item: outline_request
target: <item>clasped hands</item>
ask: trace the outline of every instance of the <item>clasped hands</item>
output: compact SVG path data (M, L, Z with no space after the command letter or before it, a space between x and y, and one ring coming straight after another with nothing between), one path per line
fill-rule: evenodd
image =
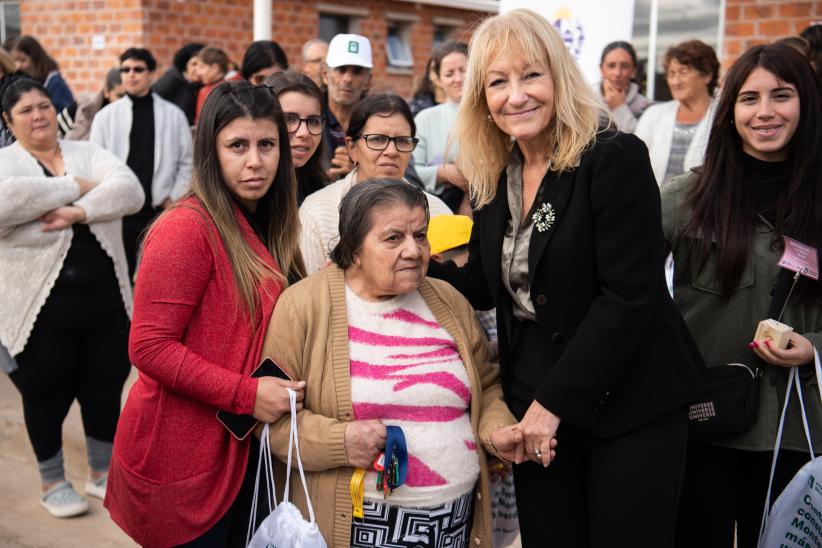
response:
M491 441L499 456L505 460L519 464L525 460L529 460L547 467L556 456L557 441L555 436L561 419L549 411L536 401L533 401L520 423L495 429L491 435Z
M519 464L527 459L547 467L555 457L557 442L555 435L561 419L534 400L520 423L495 429L490 436L499 458ZM346 459L350 466L368 469L385 446L386 436L386 427L380 420L359 420L350 422L346 425L344 440Z

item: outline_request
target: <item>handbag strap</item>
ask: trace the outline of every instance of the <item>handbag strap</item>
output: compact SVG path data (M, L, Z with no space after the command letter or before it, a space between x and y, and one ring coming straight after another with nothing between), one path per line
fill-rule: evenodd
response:
M259 490L261 470L264 465L265 482L269 515L272 511L272 500L273 502L273 509L277 507L275 488L275 483L269 439L269 424L265 423L263 429L260 440L260 449L258 455L258 460L253 494L247 532L246 546L250 544L252 536L256 530L256 517L259 498Z
M292 445L296 451L296 460L303 488L305 495L311 523L315 523L315 515L308 491L305 475L300 453L297 421L296 398L296 392L289 388L287 390L289 395L290 405L291 426L290 430L286 481L283 498L283 502L288 502L292 464Z
M804 403L797 365L797 367L791 367L785 398L781 414L774 448L769 480L759 535L760 542L761 541L770 511L770 503L772 492L772 486L782 438L785 417L789 402L792 387L796 384L796 389L800 402L800 408L804 430L809 449L811 460L815 458ZM822 368L818 351L814 347L814 362L817 385L820 395L820 399L822 399Z

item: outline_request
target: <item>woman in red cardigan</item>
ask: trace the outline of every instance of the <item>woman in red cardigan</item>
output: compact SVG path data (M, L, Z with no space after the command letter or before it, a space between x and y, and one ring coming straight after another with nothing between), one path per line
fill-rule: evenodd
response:
M128 397L117 429L105 503L114 521L143 546L244 546L256 465L256 452L250 450L251 440L237 441L214 416L218 410L250 415L264 422L272 422L289 409L286 387L296 389L301 400L303 385L270 378L253 379L249 375L259 363L263 339L275 301L284 287L305 274L299 250L296 190L287 129L281 108L269 90L238 82L219 85L207 99L194 141L194 172L191 191L152 226L146 239L135 290L134 316L129 341L129 355L140 374Z

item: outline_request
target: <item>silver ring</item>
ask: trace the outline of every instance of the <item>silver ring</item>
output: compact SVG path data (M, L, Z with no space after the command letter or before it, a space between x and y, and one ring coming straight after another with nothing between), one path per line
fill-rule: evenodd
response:
M534 449L533 452L537 458L541 460L542 459L542 455L540 450L538 449Z

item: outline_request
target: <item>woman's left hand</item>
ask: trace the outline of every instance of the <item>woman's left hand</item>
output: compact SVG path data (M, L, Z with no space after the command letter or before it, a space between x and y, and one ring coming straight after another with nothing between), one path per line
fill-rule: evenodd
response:
M87 217L84 209L78 206L62 206L51 211L42 216L39 220L43 223L41 229L44 232L68 229L74 224L84 222Z
M555 437L561 419L549 411L535 400L530 406L517 428L524 436L524 448L526 457L531 460L547 467L555 456L555 448L557 444Z
M748 346L762 359L770 364L786 367L793 367L807 364L813 362L814 358L814 348L812 343L805 337L796 333L790 333L788 348L784 349L779 349L768 341L762 342L753 342Z

